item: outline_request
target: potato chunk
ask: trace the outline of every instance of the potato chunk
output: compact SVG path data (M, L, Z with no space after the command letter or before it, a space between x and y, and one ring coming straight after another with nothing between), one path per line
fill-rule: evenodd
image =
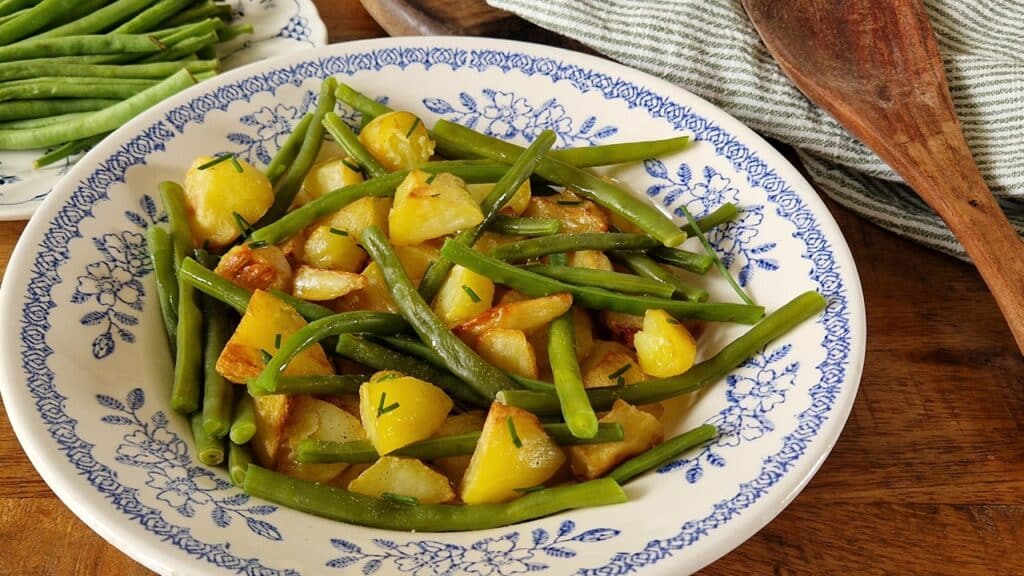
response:
M185 201L195 246L207 245L215 250L224 247L235 241L242 233L238 221L238 216L248 223L256 223L273 204L274 194L270 181L261 171L241 159L223 161L203 169L199 168L215 159L203 156L196 159L186 174L184 185ZM242 170L238 171L235 162Z
M276 351L276 340L284 341L293 333L306 325L306 321L290 306L266 292L257 289L251 297L248 306L237 327L218 358L216 365L217 372L231 382L243 384L259 375L264 367L264 352L272 354ZM287 366L283 374L294 376L334 374L333 367L318 342L299 353Z
M295 397L286 395L267 395L249 399L253 404L256 431L250 443L256 462L262 466L273 469L276 465L281 446L284 442L284 429Z
M360 387L360 414L368 438L380 455L385 455L401 447L432 436L444 421L453 406L452 400L442 391L432 384L409 376L376 379L365 383Z
M325 194L339 188L363 182L363 176L359 171L353 170L351 166L357 166L352 160L337 158L315 164L310 170L303 181L301 189L294 201L294 205L300 206L311 201L319 198Z
M531 189L530 180L526 179L523 183L517 190L508 203L502 208L502 212L508 212L517 216L523 213L530 201L531 197ZM476 184L468 184L467 188L473 198L479 203L492 191L495 185L494 183L480 183Z
M624 432L624 440L617 442L568 447L570 465L574 475L581 480L589 480L602 476L624 460L641 453L660 443L664 438L663 426L656 417L631 405L618 398L614 404L612 410L600 418L600 422L621 424Z
M643 316L604 310L600 312L599 317L601 322L608 330L613 340L621 343L627 347L633 347L633 341L635 334L642 329L644 320Z
M522 495L522 490L542 484L553 476L566 460L562 450L545 432L536 416L521 409L495 402L491 406L482 432L461 485L460 498L467 504L497 503L507 501Z
M455 499L455 494L445 476L427 466L418 459L384 456L348 484L348 491L378 497L386 493L416 498L418 503L427 504L440 504L450 502Z
M608 232L609 214L601 207L587 200L583 200L570 193L564 193L558 196L532 197L522 216L559 219L563 221L562 233L593 232Z
M521 330L527 333L544 327L554 319L568 311L572 304L572 295L565 293L513 302L492 308L473 318L454 327L453 332L472 346L483 332L493 329L510 329Z
M617 342L596 340L590 355L584 361L581 366L581 370L585 388L594 388L636 383L645 379L640 367L629 349Z
M634 343L641 369L649 375L660 378L665 378L683 373L693 366L697 351L696 341L684 325L663 310L649 309L644 315L643 329L634 336Z
M422 121L410 112L396 111L375 117L360 130L359 139L367 149L381 165L390 171L413 168L427 161L434 153L435 144Z
M421 244L410 246L395 246L395 252L397 257L407 275L414 286L418 286L427 269L431 263L439 258L439 249L431 244Z
M450 328L460 323L479 315L489 309L495 292L495 286L492 280L460 265L454 265L438 292L433 305L434 311L446 326Z
M477 341L476 350L482 358L506 372L530 378L538 378L538 367L537 356L534 348L528 340L524 332L520 330L498 328L485 331Z
M350 293L341 298L336 308L341 311L371 310L385 312L397 312L397 307L393 300L379 265L375 262L371 262L362 273L367 282L364 288Z
M355 240L360 237L364 229L372 225L380 227L384 233L388 235L388 215L392 207L393 202L391 198L385 198L363 197L349 204L321 220L320 224L327 225L348 232Z
M470 195L461 179L446 173L438 174L431 179L431 175L419 170L413 170L399 186L396 191L393 205L388 218L391 244L397 245L413 245L459 231L477 224L483 220L483 215L479 206Z
M604 252L592 250L570 252L567 259L569 266L606 271L613 271L614 269L610 260Z
M314 227L303 244L302 261L317 268L350 272L359 271L366 263L369 258L365 251L359 246L355 238L348 232L340 228L325 225Z
M355 273L321 269L303 265L295 271L293 295L304 300L319 301L331 300L366 287L369 281L363 276Z
M435 434L435 437L441 437L481 431L486 419L486 413L480 410L473 410L465 413L449 415ZM440 471L446 475L453 485L459 485L470 463L471 455L462 455L438 459L432 462Z
M291 476L314 482L329 482L343 472L348 465L347 463L329 463L307 464L297 462L298 443L306 439L342 442L365 439L365 434L359 419L331 403L307 396L296 396L285 427L285 445L276 465L278 471Z
M241 244L230 249L220 260L215 269L216 274L250 290L264 290L277 289L287 292L291 291L292 281L292 270L284 252L276 246L270 245L252 249L249 244Z

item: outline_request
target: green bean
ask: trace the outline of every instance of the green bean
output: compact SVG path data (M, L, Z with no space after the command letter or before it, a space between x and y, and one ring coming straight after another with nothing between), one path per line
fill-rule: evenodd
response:
M150 32L149 35L159 40L167 47L172 46L190 38L203 35L212 32L216 32L218 28L223 26L223 23L216 19L207 19L200 21L163 29Z
M552 146L555 140L555 133L547 129L536 138L532 145L518 157L507 172L495 185L480 204L484 218L480 223L460 233L453 241L469 246L473 245L502 208L514 197L522 183L526 181L532 173L542 155ZM440 258L431 263L420 282L419 291L425 301L432 301L440 289L453 265L444 258Z
M380 458L372 443L367 440L340 442L311 440L303 440L298 444L297 461L301 463L367 463L375 461ZM429 438L402 447L388 454L392 456L415 458L427 461L447 457L473 454L482 432L475 431L466 433ZM616 442L624 439L624 432L620 424L614 423L602 423L590 438L581 438L573 435L566 423L543 424L544 431L559 445L574 445Z
M118 0L87 15L35 36L37 38L49 38L98 33L123 22L131 18L152 4L152 0Z
M256 431L256 427L254 405L254 399L247 393L243 391L238 396L232 416L232 422L229 433L229 437L232 442L240 445L248 443L253 437Z
M80 19L85 16L93 13L105 6L111 0L81 0L76 2L73 8L62 13L49 24L45 28L55 28Z
M648 202L632 195L616 185L597 176L563 162L545 156L536 167L536 174L556 184L572 187L574 191L603 206L634 224L666 246L674 246L684 241L686 237L673 221ZM442 153L468 154L474 156L482 156L511 164L522 151L521 147L489 137L445 120L439 120L434 126L432 134Z
M587 250L626 250L645 249L660 246L659 242L653 238L643 234L603 233L574 233L570 234L560 234L523 240L494 248L490 254L495 258L506 261L519 261L537 258L550 254Z
M714 258L705 254L699 254L692 252L675 248L659 247L648 251L647 254L655 260L667 264L698 274L703 275L714 265Z
M245 475L247 468L253 461L253 457L250 449L247 444L238 444L228 441L228 469L231 480L234 485L241 488L244 484Z
M422 361L369 341L349 335L340 336L334 352L375 370L396 370L410 376L435 384L449 396L465 404L480 407L488 407L490 399L481 397L476 391L448 372L440 370Z
M598 428L597 417L587 398L576 354L572 314L571 309L552 321L549 330L548 352L556 395L560 403L562 416L574 437L581 438L591 438L596 435Z
M586 392L595 410L609 410L615 400L620 398L634 405L655 402L695 391L720 380L740 364L769 343L823 310L827 302L823 296L812 290L799 295L766 317L759 323L724 347L712 357L697 364L681 375L669 378L648 380L628 385L591 389ZM508 390L498 394L498 400L506 404L520 407L540 415L556 415L560 413L557 396L551 393L517 390Z
M37 4L39 0L0 0L0 16L7 16L29 8L35 4Z
M302 144L309 126L313 119L313 115L307 112L294 127L284 143L273 157L267 166L265 172L272 184L276 185L280 179L294 160Z
M301 315L308 320L317 320L336 314L333 310L324 306L308 301L297 298L292 295L277 289L270 289L270 293L293 308Z
M645 294L661 298L671 298L675 293L675 288L671 285L647 278L628 274L568 266L559 266L539 264L533 264L522 267L526 270L567 283L576 285L598 287L617 292L633 294Z
M195 80L187 70L181 70L158 84L108 108L94 113L79 120L60 125L46 126L31 130L0 130L0 150L14 150L38 148L59 144L71 140L78 140L113 130L155 104L195 83Z
M15 18L0 25L0 45L8 45L27 37L51 24L64 13L74 9L77 2L82 0L43 0Z
M385 176L334 190L286 214L276 221L254 231L250 236L250 241L277 244L294 235L323 216L336 212L345 206L364 197L392 197L397 186L408 176L408 171L396 171ZM489 162L438 162L422 164L418 169L432 173L449 172L462 178L468 183L493 181L499 178L507 171L507 167Z
M625 484L637 476L655 468L659 467L688 450L712 439L719 433L714 425L705 424L668 440L646 451L623 462L605 476L621 484Z
M737 295L747 304L753 304L753 300L739 285L712 247L704 234L700 229L692 215L684 205L681 205L679 209L683 212L691 226L697 230L697 235L706 252L710 257L722 276L726 279Z
M720 225L734 220L739 215L739 209L734 203L724 203L712 212L703 217L696 220L696 227L689 223L681 228L690 236L698 236L697 230L706 232Z
M165 50L159 53L151 55L141 60L142 63L156 63L176 60L188 57L205 47L212 46L218 42L218 37L217 33L212 31L201 35L187 38L170 46Z
M5 62L63 56L121 54L144 54L158 52L163 49L163 45L157 40L149 36L121 34L119 35L92 35L72 36L57 38L29 39L6 46L0 46L0 62Z
M73 64L35 60L0 63L0 80L5 81L49 77L82 77L96 79L104 78L117 79L162 79L182 69L187 69L191 72L198 73L218 70L219 64L214 60L183 60L143 64L114 65L104 64Z
M313 321L288 336L264 367L260 375L248 383L248 387L256 393L275 393L278 379L291 360L304 350L328 336L349 333L391 333L402 332L408 328L406 321L399 315L381 312L360 311L340 313Z
M569 265L568 254L569 253L561 252L559 253L554 253L547 256L547 261L549 265L554 266L562 266L564 267Z
M488 231L509 235L522 236L545 236L559 233L562 227L562 222L558 219L526 217L516 217L498 214L487 227Z
M455 505L439 505L419 504L412 506L399 505L385 498L377 498L289 477L254 465L249 465L245 479L244 490L249 494L285 506L335 520L377 528L420 532L480 530L505 526L577 508L624 503L627 499L624 491L612 480L604 478L581 483L548 488L529 493L515 500L501 504Z
M705 289L689 284L671 272L665 269L654 260L645 254L638 252L612 252L611 257L638 275L670 285L674 288L676 294L687 300L702 302L708 300L709 294Z
M321 147L324 132L323 119L325 115L335 107L334 89L337 81L331 77L327 77L321 84L319 99L310 124L300 149L288 170L275 188L275 196L273 204L260 221L260 226L273 222L284 215L298 193L305 177L315 161Z
M0 108L0 121L8 121L49 118L57 115L90 112L106 108L119 102L118 100L108 99L93 99L23 100L4 103ZM10 128L23 128L20 126L10 126Z
M247 290L216 274L191 258L186 258L181 263L179 270L179 276L191 286L203 293L213 297L219 301L226 304L241 314L245 313L251 293Z
M113 34L127 34L144 32L153 30L156 26L165 21L189 5L194 0L157 0L151 7L136 15L131 19L114 29Z
M174 260L173 249L170 236L164 228L155 225L148 228L146 234L149 256L153 267L157 290L157 295L169 343L173 357L176 347L177 305L178 298L177 289L177 281L174 270Z
M168 218L170 226L170 235L173 251L175 271L179 271L184 260L193 253L193 243L184 194L183 190L180 185L170 181L164 181L158 187Z
M223 20L231 18L231 9L229 5L217 4L209 0L207 1L187 9L162 22L161 25L166 26L174 26L184 24L213 17Z
M379 227L373 225L366 228L361 235L361 244L380 268L396 305L422 340L429 343L445 361L449 370L487 399L493 399L498 391L513 387L512 382L502 372L479 357L476 353L444 326L413 286L387 239ZM471 248L459 245L463 248L472 252Z
M337 99L347 104L357 111L368 117L374 117L394 111L390 108L356 91L346 84L339 82L335 94Z
M521 376L514 374L509 374L509 376L517 385L526 390L530 390L546 392L554 392L554 384L540 380Z
M244 23L240 24L227 25L217 31L218 42L227 42L246 34L253 34L255 30L252 24Z
M126 99L154 85L158 82L150 79L113 79L73 77L39 77L0 83L0 101L32 99L95 97L117 99Z
M611 165L639 161L677 152L688 146L690 139L687 135L661 140L643 141L577 148L573 148L554 150L548 153L549 157L579 168Z
M72 120L83 117L89 114L88 112L77 112L48 117L30 118L0 122L0 129L25 129L63 123Z
M195 445L197 458L204 464L208 466L217 466L223 462L225 454L224 444L222 440L208 434L205 429L203 423L203 418L201 413L196 413L191 416L190 422Z
M200 382L202 367L202 315L195 301L195 293L193 287L185 281L183 275L178 276L178 307L177 317L175 370L171 394L171 405L174 410L183 414L191 414L199 409L201 387ZM192 241L191 232L187 218L183 190L178 184L165 180L159 186L159 191L169 218L172 244L174 247L175 261L179 269L186 253L191 251Z
M218 359L231 334L226 311L220 302L209 296L203 295L203 312L206 323L205 344L203 359L204 383L203 389L202 412L203 425L208 435L219 439L225 437L230 429L233 400L234 385L223 377L216 369Z
M369 375L356 374L352 375L328 375L306 376L285 376L279 377L273 394L283 394L296 395L300 394L319 395L357 394L361 384L369 380ZM250 392L254 396L260 396L268 394L262 390L254 390Z
M383 167L363 145L350 127L346 124L332 111L325 115L323 121L324 126L328 132L350 157L354 159L370 178L376 178L387 174L388 170Z
M105 138L110 133L106 132L82 139L68 142L45 154L36 159L33 163L34 167L38 169L75 155L90 148Z
M479 253L469 248L447 241L441 249L441 254L456 263L532 297L538 297L567 292L573 295L574 302L590 309L608 310L637 315L643 315L647 309L661 309L680 319L692 319L753 324L763 317L763 307L729 303L714 303L671 300L641 296L620 294L597 288L568 284L536 274Z

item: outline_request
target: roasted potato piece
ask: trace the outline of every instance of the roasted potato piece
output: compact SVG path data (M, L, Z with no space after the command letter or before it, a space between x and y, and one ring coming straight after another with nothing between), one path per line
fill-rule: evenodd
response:
M303 181L302 186L293 203L294 206L300 206L318 198L336 189L363 182L363 176L359 171L353 170L351 166L357 166L353 161L342 158L335 158L315 164L310 170Z
M514 215L519 215L523 213L530 201L531 197L531 189L530 180L526 179L523 183L517 190L509 202L502 208L502 212L509 212ZM496 185L493 183L481 183L479 184L468 184L467 188L473 198L480 204Z
M348 484L348 491L378 497L386 493L416 498L418 503L427 504L438 504L450 502L455 499L455 494L445 476L429 467L418 459L384 456Z
M465 413L449 415L435 434L435 437L448 436L480 431L482 430L486 419L486 413L480 410L473 410ZM465 455L436 459L433 463L440 471L446 475L453 485L458 485L470 463L471 455Z
M207 246L217 249L230 245L244 232L239 225L239 217L249 224L257 222L273 204L274 194L271 183L264 173L241 159L225 160L203 169L199 168L215 160L210 157L196 158L186 175L184 185L186 208L195 246Z
M218 358L216 365L217 372L231 382L243 384L259 375L264 367L263 352L272 353L277 349L275 344L278 339L284 341L293 333L306 325L306 321L291 307L268 293L257 289L251 297L248 306L237 327ZM283 374L293 376L334 374L333 367L318 342L299 353L287 366Z
M697 351L696 341L684 325L663 310L648 309L645 313L642 330L634 335L634 344L641 369L647 374L660 378L664 378L681 374L694 365Z
M292 284L292 269L283 251L275 245L268 245L253 249L248 243L232 247L221 259L215 269L215 273L233 283L251 290L266 290L275 289L290 292Z
M506 372L530 378L538 378L538 368L537 355L534 348L528 340L524 332L520 330L498 328L485 331L479 337L475 349L482 358Z
M302 256L302 261L317 268L347 272L355 272L361 270L369 258L365 251L360 247L352 234L343 229L325 225L314 227L307 237L303 245Z
M409 376L381 378L364 383L360 388L360 414L368 438L380 455L385 455L401 447L432 436L444 421L453 406L453 401L442 391L432 384Z
M584 268L607 271L614 271L611 261L605 253L601 251L587 250L583 251L570 252L567 259L570 266L580 268Z
M286 395L267 395L249 399L253 404L256 427L255 435L250 441L250 446L257 463L266 468L276 468L279 451L285 440L284 430L295 397Z
M297 451L300 442L306 439L341 442L365 439L365 434L359 419L333 404L307 396L295 396L285 428L285 443L276 467L278 471L291 476L314 482L329 482L343 472L348 465L347 463L333 463L306 464L297 462Z
M445 325L449 328L475 317L489 309L495 292L495 286L492 280L469 269L455 264L435 297L433 308L435 312Z
M363 276L355 273L321 269L303 265L295 271L293 295L304 300L317 301L331 300L345 295L356 290L364 288L368 285L368 280Z
M394 248L397 256L404 270L414 285L418 286L427 269L431 263L439 258L439 249L435 246L428 244L420 244L412 246L397 246Z
M454 327L453 332L472 346L484 331L494 329L510 329L521 330L527 333L545 326L554 319L568 311L572 304L572 296L567 293L553 295L514 302L492 308L473 318Z
M339 311L369 310L387 312L397 312L397 307L392 298L388 287L379 266L376 262L371 262L362 273L368 283L364 288L350 293L340 298L336 306Z
M585 388L594 388L611 386L623 384L631 384L644 380L644 376L630 350L618 342L595 340L591 353L581 365L581 370Z
M602 476L624 460L641 453L660 443L664 438L664 428L656 417L631 405L618 398L614 404L612 410L600 418L600 422L612 423L617 422L623 427L624 439L618 442L572 446L567 448L571 468L575 476L582 480L589 480Z
M612 339L630 348L633 348L633 341L636 333L642 330L644 320L643 316L622 313L610 311L601 311L599 315L600 322L608 329Z
M521 409L495 402L491 406L482 432L461 485L460 498L467 504L497 503L507 501L522 495L522 490L542 484L554 475L565 461L565 455L562 450L545 432L536 416Z
M330 226L348 232L352 238L359 239L364 229L372 225L380 227L384 233L388 233L388 216L393 204L392 198L385 198L363 197L345 206L334 213L322 219L319 224Z
M403 111L395 111L375 117L360 130L359 139L367 149L381 165L390 171L413 168L427 161L434 153L435 143L430 138L426 127L420 119L411 113Z
M522 237L495 233L491 232L484 232L474 244L473 249L481 254L490 255L491 251L496 247L512 243L522 239Z
M575 306L572 310L573 319L575 350L577 359L582 360L589 356L594 346L594 332L593 321L589 313L585 310Z
M391 244L397 245L413 245L459 231L477 224L483 220L483 215L479 206L468 193L462 180L450 174L442 173L432 177L423 171L413 170L399 186L395 193L394 203L388 217Z
M562 233L593 232L608 232L609 218L608 213L601 207L587 200L582 199L568 192L556 196L532 197L522 216L559 219L563 221Z

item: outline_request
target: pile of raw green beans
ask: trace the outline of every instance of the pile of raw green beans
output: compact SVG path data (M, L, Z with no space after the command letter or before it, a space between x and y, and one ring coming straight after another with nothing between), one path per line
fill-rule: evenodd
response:
M54 147L35 161L38 168L82 152L142 111L197 82L217 74L220 68L215 45L254 31L249 24L231 24L232 13L229 5L211 0L0 0L0 150L24 150Z
M822 311L826 300L814 291L803 293L768 315L737 287L742 303L708 302L708 292L682 277L703 275L716 265L728 275L702 234L736 217L739 209L730 203L681 228L648 203L588 171L587 167L636 161L685 147L685 138L550 151L555 135L544 132L526 149L441 120L430 131L440 151L451 160L427 162L418 168L432 174L451 173L469 182L498 182L481 202L484 221L449 238L417 286L406 273L386 235L376 226L367 227L358 241L381 271L398 313L359 311L340 312L272 290L309 322L278 344L258 377L237 388L218 374L214 366L239 314L245 313L251 292L212 272L217 256L194 248L181 186L167 181L160 188L171 226L147 231L163 317L176 363L170 402L175 410L191 417L199 460L211 466L227 463L231 479L250 494L326 517L383 528L440 531L481 529L522 521L577 507L625 502L622 484L715 437L716 429L705 425L670 439L621 463L601 479L533 491L506 504L436 505L397 503L289 477L255 465L247 444L256 432L252 398L275 394L355 394L370 373L299 377L282 375L291 360L316 342L371 371L395 370L433 383L464 408L487 408L493 401L519 407L545 419L544 430L560 445L621 441L625 432L619 424L599 422L596 412L608 410L618 398L637 406L687 394L718 381L762 347ZM679 376L590 389L584 387L577 358L571 312L550 322L546 351L551 365L552 383L509 374L484 360L440 321L429 305L454 265L460 265L530 297L569 293L575 305L590 310L640 315L658 308L679 319L749 324L752 328ZM385 170L333 111L339 99L369 119L392 110L332 79L326 79L316 109L305 116L265 170L276 189L273 207L240 241L254 246L283 243L319 219L363 197L390 197L409 172ZM566 187L632 223L639 233L563 233L560 219L515 217L500 213L525 180L538 177L553 187ZM288 212L326 137L335 140L366 176L365 182L340 188ZM301 441L297 458L302 463L371 462L379 458L371 442ZM473 433L431 438L399 448L395 455L426 459L472 454L480 434ZM587 250L607 252L620 267L617 272L568 267L566 253ZM473 248L486 230L523 237L485 254ZM700 237L705 251L697 254L677 247L689 235Z

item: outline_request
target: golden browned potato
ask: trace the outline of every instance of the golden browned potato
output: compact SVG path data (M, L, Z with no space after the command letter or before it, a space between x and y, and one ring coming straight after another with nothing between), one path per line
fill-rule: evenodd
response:
M336 308L341 311L371 310L385 312L397 312L397 307L392 298L388 287L379 266L376 262L371 262L362 273L368 283L364 288L350 293L339 299Z
M368 261L369 257L351 234L343 229L327 225L320 225L314 227L309 233L303 245L302 256L302 261L317 268L350 272L360 271Z
M293 295L303 300L316 301L322 301L335 299L366 287L368 283L366 277L355 273L321 269L304 265L295 270Z
M495 292L495 285L491 279L459 265L454 265L438 292L433 304L434 311L444 324L449 328L475 317L489 309Z
M349 491L376 497L386 493L416 498L418 503L427 504L440 504L450 502L456 498L447 477L432 469L418 459L383 456L347 485Z
M363 384L360 388L360 415L368 438L380 455L385 455L399 448L432 436L444 421L453 406L453 402L442 390L430 383L408 376L380 377Z
M665 378L683 373L693 366L697 352L696 341L684 325L663 310L648 309L644 315L643 329L634 336L634 344L641 369L647 374L660 378Z
M470 195L462 180L450 174L443 173L432 176L420 170L412 170L395 192L394 202L388 218L391 243L397 246L417 244L465 229L480 223L484 217L479 206Z
M613 271L614 269L610 260L604 252L600 251L587 250L583 251L570 252L567 257L568 265L575 267L592 269L606 271Z
M537 355L534 348L528 340L524 332L520 330L495 328L483 332L478 339L475 349L482 358L506 372L530 378L538 378L538 368Z
M609 228L609 217L607 212L601 207L588 200L582 199L568 192L553 196L532 197L526 209L522 215L529 217L551 218L563 220L562 233L595 232L606 232Z
M422 121L410 112L395 111L375 117L360 131L359 140L382 166L391 171L414 168L427 161L434 153L435 144Z
M364 178L360 172L352 169L356 164L351 160L340 158L336 158L315 164L310 170L303 181L302 186L294 201L292 206L300 206L318 198L331 191L362 182Z
M451 436L471 432L478 432L482 430L486 419L486 413L480 409L457 414L450 414L435 434L435 437ZM471 455L464 455L437 459L431 463L445 474L453 485L458 485L470 463Z
M504 213L510 213L513 215L519 215L523 213L530 201L531 197L531 187L529 179L523 182L511 199L501 210ZM467 187L473 198L479 203L492 191L495 185L494 183L480 183L476 184L468 184Z
M345 206L334 213L322 219L319 223L325 225L348 232L352 238L358 239L366 228L372 225L379 226L384 233L388 235L388 216L393 204L392 198L385 198L363 197Z
M591 353L581 365L581 370L585 388L595 388L626 384L631 384L644 380L644 376L630 350L618 342L595 340Z
M292 282L292 269L283 251L276 246L268 245L253 249L248 243L232 247L221 259L214 271L220 276L229 280L233 283L251 290L265 290L276 289L290 293Z
M283 395L267 395L249 399L253 404L256 427L255 434L249 443L257 463L264 467L274 469L276 465L281 446L284 442L284 430L293 402L293 396Z
M568 311L572 304L572 297L568 292L544 297L518 301L492 308L473 318L454 327L453 332L472 346L486 330L497 329L510 329L521 330L527 333L544 327L554 319Z
M394 249L399 261L410 280L416 286L418 286L427 269L431 263L439 258L439 250L437 246L427 243L409 246L396 246Z
M590 355L594 345L594 332L593 321L590 315L585 309L578 307L572 308L573 320L575 351L577 360L581 360Z
M239 217L249 224L257 222L272 205L274 198L273 188L265 174L241 159L221 161L204 169L199 168L215 160L210 157L199 157L193 163L185 176L184 189L186 207L195 245L218 249L230 245L244 232L239 225Z
M635 334L641 330L643 326L643 316L628 314L606 310L599 313L600 322L605 326L613 339L629 348L633 348L633 341Z
M581 480L588 480L600 477L628 458L641 453L660 443L664 438L663 426L655 416L632 406L618 398L614 404L612 410L600 418L600 422L621 424L624 432L624 440L617 442L567 447L570 464L574 475Z
M290 476L314 482L329 482L343 472L348 465L347 463L327 463L307 464L296 461L299 443L304 439L343 442L365 439L365 435L359 419L331 403L304 395L294 396L284 432L285 439L276 467L278 471Z

